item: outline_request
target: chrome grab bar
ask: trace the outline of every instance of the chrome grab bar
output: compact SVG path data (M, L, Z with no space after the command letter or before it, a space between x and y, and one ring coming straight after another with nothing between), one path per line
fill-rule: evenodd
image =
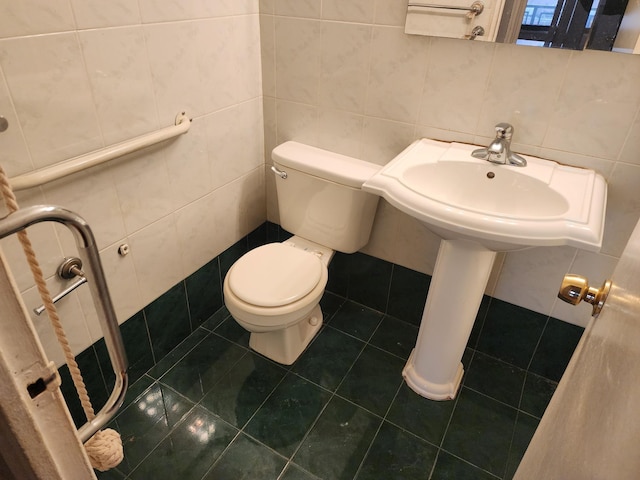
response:
M41 205L23 208L0 219L0 239L16 233L32 225L43 222L56 222L62 224L74 233L79 254L87 268L89 285L115 376L115 385L106 403L96 415L94 419L85 423L78 431L79 438L84 442L105 425L112 418L123 403L128 384L127 368L128 364L122 338L113 306L109 294L105 277L94 236L87 222L80 216L66 209L56 206Z
M474 1L470 7L465 7L446 5L438 4L416 3L412 2L408 3L408 7L432 8L436 9L459 10L471 12L474 15L478 15L482 13L484 9L484 4L479 1Z

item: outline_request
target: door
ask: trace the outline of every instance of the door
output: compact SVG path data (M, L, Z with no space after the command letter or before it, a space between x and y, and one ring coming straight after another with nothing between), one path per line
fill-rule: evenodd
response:
M592 479L637 480L640 476L640 456L637 451L640 440L640 319L640 223L635 229L611 279L613 283L608 299L599 317L591 320L567 368L515 475L515 480Z
M83 480L96 478L68 413L57 383L57 368L48 362L20 297L16 286L9 273L4 256L0 249L0 446L0 478L8 480L57 480L74 479Z

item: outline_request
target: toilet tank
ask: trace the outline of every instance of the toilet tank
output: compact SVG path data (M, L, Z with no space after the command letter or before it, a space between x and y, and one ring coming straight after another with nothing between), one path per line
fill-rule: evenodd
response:
M276 174L276 185L281 226L289 232L319 244L344 253L354 253L368 243L378 201L377 196L361 190L362 184L378 171L382 166L292 141L288 141L276 147L272 153L275 168L287 174Z

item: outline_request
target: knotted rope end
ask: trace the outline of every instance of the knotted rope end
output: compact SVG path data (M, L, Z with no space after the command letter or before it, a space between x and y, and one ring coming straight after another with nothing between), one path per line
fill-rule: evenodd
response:
M106 429L96 432L84 445L84 446L93 468L103 472L115 467L121 463L124 458L123 447L120 434L112 429Z

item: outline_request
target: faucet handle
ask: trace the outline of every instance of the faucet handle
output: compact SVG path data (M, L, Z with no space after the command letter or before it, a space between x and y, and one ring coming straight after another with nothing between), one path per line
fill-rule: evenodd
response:
M508 140L512 137L514 130L513 126L511 124L505 123L497 123L499 124L495 125L496 135L497 138L503 138Z

